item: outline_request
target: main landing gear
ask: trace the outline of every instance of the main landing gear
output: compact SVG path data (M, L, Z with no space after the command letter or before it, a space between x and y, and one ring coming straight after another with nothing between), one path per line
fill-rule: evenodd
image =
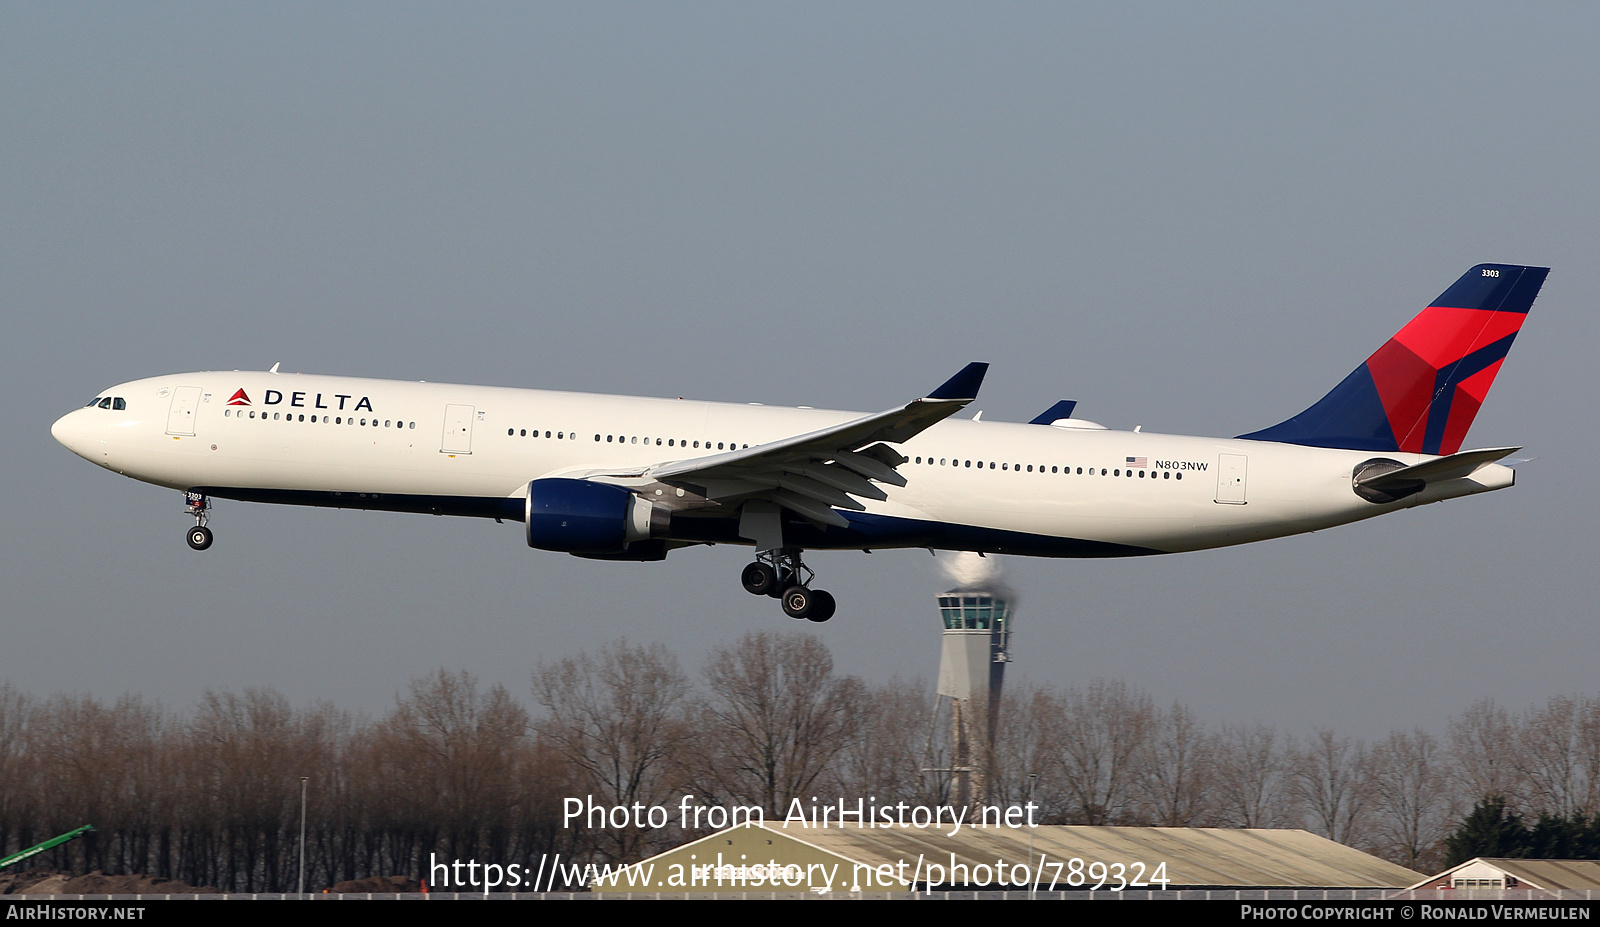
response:
M792 618L809 620L818 623L827 621L835 614L836 602L829 592L808 588L815 575L801 560L801 551L798 547L757 552L756 560L745 567L741 575L741 583L748 593L779 598L784 612Z
M207 549L213 544L213 532L206 526L207 512L211 507L210 499L202 493L186 492L186 512L196 519L196 525L187 533L187 543L193 550L202 551Z

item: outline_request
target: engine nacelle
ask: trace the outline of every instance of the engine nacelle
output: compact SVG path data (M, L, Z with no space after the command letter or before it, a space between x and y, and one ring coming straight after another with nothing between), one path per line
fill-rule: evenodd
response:
M526 542L533 548L580 554L605 554L625 551L632 542L645 540L665 530L671 514L622 487L578 479L551 478L530 481L525 506Z

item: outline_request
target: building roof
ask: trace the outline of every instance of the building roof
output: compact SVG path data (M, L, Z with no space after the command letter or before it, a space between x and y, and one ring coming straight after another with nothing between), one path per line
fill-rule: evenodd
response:
M1440 883L1451 884L1456 878L1479 879L1487 877L1491 870L1516 879L1520 888L1550 890L1570 889L1579 890L1600 890L1600 860L1552 860L1489 858L1475 858L1411 886L1418 889L1434 887Z
M1040 885L1054 881L1057 889L1092 887L1069 882L1070 861L1077 860L1080 874L1092 863L1123 864L1124 878L1131 882L1142 872L1144 882L1164 877L1168 882L1127 887L1170 888L1311 888L1316 889L1403 888L1417 882L1418 873L1302 830L1076 826L1003 827L918 827L910 825L863 827L855 824L815 826L771 822L729 828L636 865L655 864L662 872L674 865L788 865L842 864L845 869L893 867L896 887L911 888L910 883L960 885L962 875L985 865L991 878L1001 862L1006 869L1030 862L1030 853L1036 873L1041 859L1046 863ZM930 864L941 866L944 878L928 879ZM1117 875L1110 875L1104 887L1116 885ZM891 887L885 884L874 884L874 891Z

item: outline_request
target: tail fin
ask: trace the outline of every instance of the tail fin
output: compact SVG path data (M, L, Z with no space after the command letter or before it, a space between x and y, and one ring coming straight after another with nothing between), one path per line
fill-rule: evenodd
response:
M1323 447L1443 455L1456 454L1550 269L1500 264L1482 264L1472 268L1316 404L1285 422L1239 438Z

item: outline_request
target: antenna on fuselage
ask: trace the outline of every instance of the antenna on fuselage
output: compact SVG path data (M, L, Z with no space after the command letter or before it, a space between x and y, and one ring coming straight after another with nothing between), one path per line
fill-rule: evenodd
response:
M281 362L275 362L269 370L269 373L276 374L278 373L279 367Z

